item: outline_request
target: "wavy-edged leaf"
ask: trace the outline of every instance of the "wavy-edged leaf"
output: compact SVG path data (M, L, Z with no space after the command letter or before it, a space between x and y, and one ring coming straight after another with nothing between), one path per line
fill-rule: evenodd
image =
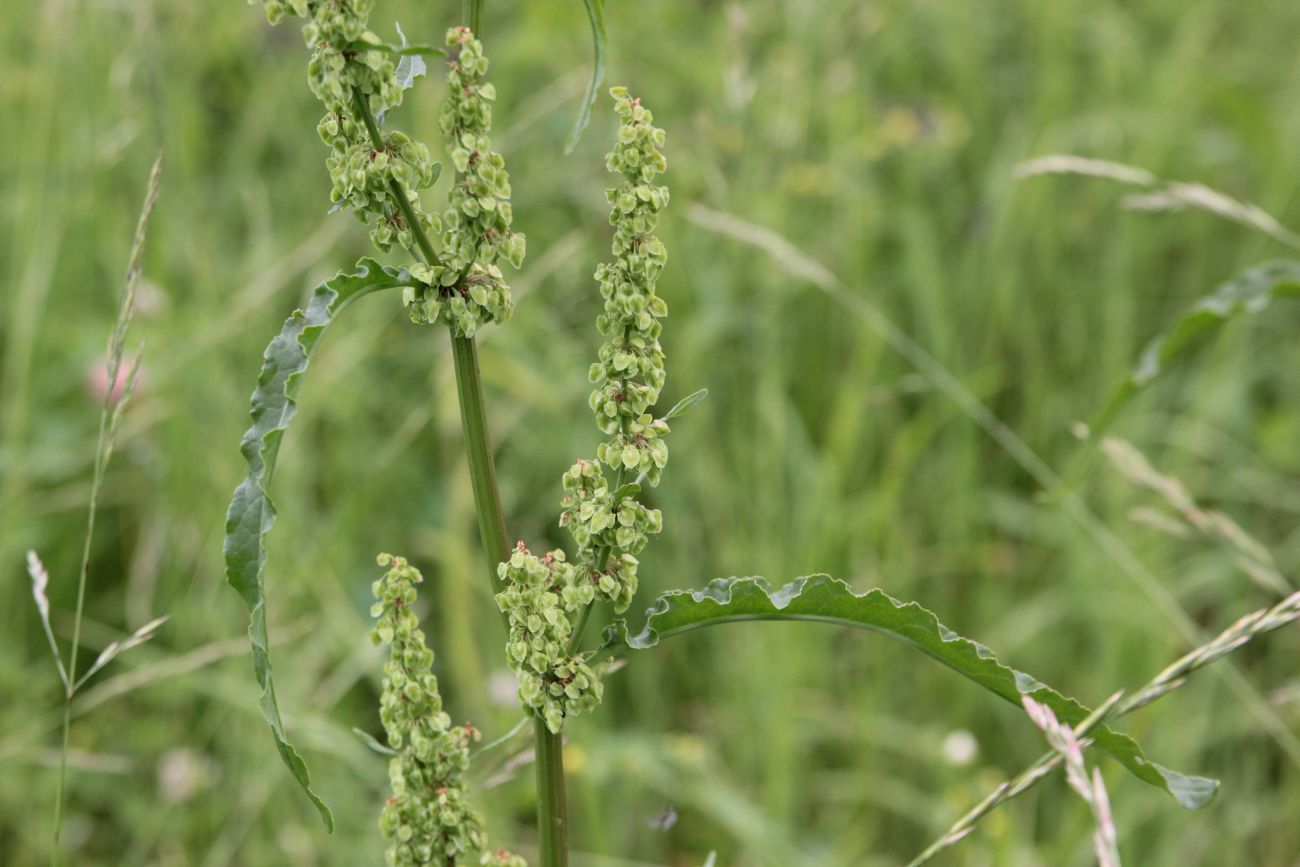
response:
M952 632L931 612L916 603L897 601L877 588L858 595L844 582L821 573L799 578L774 591L765 579L753 577L716 579L700 590L671 592L659 597L647 612L645 625L639 633L630 635L625 621L617 621L606 630L604 643L593 656L592 662L657 645L662 639L705 626L748 620L799 620L825 622L879 632L901 640L1009 702L1020 705L1025 695L1050 708L1059 720L1073 726L1088 718L1091 710L1023 673L1003 665L987 647ZM1113 755L1138 778L1169 793L1184 807L1197 808L1211 802L1218 788L1218 781L1180 774L1149 761L1137 743L1128 736L1101 725L1090 734L1095 744Z
M265 590L266 536L275 521L275 509L268 490L283 436L296 412L296 396L300 382L323 332L344 307L356 299L377 290L409 284L409 275L403 270L385 268L369 257L358 262L356 274L341 273L317 288L305 310L294 311L265 352L258 383L251 400L251 426L245 433L240 447L249 467L247 476L236 489L227 514L224 552L227 581L238 591L250 608L250 635L254 673L261 689L260 706L282 759L317 808L328 829L333 830L333 818L328 808L310 788L310 778L305 762L287 740L275 696L269 652Z
M1090 426L1089 438L1094 441L1104 433L1124 406L1173 362L1194 348L1199 338L1242 314L1256 314L1264 310L1276 299L1300 297L1300 260L1279 260L1254 267L1220 286L1211 294L1203 298L1182 314L1169 331L1154 338L1143 351L1135 367L1117 388Z
M584 0L585 5L592 33L594 54L593 71L578 114L565 146L565 154L572 153L589 123L592 109L597 97L599 88L604 78L606 66L605 0Z

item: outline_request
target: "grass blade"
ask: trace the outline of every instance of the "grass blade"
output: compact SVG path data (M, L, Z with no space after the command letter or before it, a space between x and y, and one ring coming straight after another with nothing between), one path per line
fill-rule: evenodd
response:
M235 491L227 516L224 552L227 579L250 607L250 637L254 672L261 690L260 707L283 761L318 810L326 826L333 831L333 819L329 809L311 789L307 765L287 739L275 695L270 658L265 594L266 538L275 520L275 509L268 492L281 441L296 412L296 394L316 346L324 332L347 304L374 291L408 284L407 272L386 268L369 258L360 261L354 274L341 273L317 288L306 309L293 312L266 350L258 383L251 400L251 425L240 444L250 471Z
M1113 391L1109 400L1090 425L1089 440L1094 443L1105 433L1124 406L1174 362L1191 352L1206 334L1245 314L1257 314L1267 309L1274 300L1300 297L1300 260L1279 260L1254 267L1222 285L1184 312L1167 332L1156 336L1142 353L1132 371Z
M1148 192L1131 194L1124 198L1123 206L1130 210L1154 212L1175 212L1190 209L1203 211L1262 233L1294 249L1300 249L1300 236L1290 230L1258 205L1240 200L1202 184L1162 179L1145 169L1120 163L1065 154L1054 154L1033 159L1018 166L1014 174L1018 180L1048 175L1076 175L1105 179L1128 185L1146 188Z
M698 628L732 622L756 620L807 620L865 629L899 639L1004 699L1019 706L1026 696L1051 709L1059 720L1073 727L1089 717L1091 710L1026 674L1003 665L988 648L948 630L933 613L914 602L902 603L877 588L859 596L844 582L821 573L797 579L774 591L765 579L752 577L716 579L701 590L672 592L662 595L648 611L643 629L635 635L629 634L626 621L617 621L606 632L605 641L591 662L656 646L662 639ZM1092 735L1096 744L1115 756L1133 775L1173 796L1183 807L1198 808L1210 803L1218 788L1217 780L1184 775L1151 762L1132 738L1101 725Z
M604 79L606 62L605 0L584 0L585 5L592 33L594 56L592 76L580 107L578 115L566 143L565 154L572 153L589 123L592 109L597 98L599 88Z

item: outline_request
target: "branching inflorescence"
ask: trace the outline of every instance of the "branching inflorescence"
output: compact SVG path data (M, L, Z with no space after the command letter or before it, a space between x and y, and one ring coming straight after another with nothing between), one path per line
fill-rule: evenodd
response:
M514 309L509 290L497 263L505 260L519 268L525 253L525 238L511 230L510 184L502 156L493 151L489 136L494 88L484 79L488 66L483 47L467 27L449 29L445 50L387 45L367 25L374 0L264 0L268 19L274 24L289 15L305 18L304 39L310 51L308 85L326 109L317 131L330 150L326 161L332 183L331 200L370 226L371 241L384 253L399 245L415 260L402 274L404 304L415 323L445 323L457 338L471 338L484 324L504 322ZM461 777L469 762L469 745L478 735L471 726L451 727L431 669L433 657L410 607L421 575L402 559L383 556L379 563L393 568L375 584L375 641L392 643L392 657L386 668L381 714L393 750L390 773L394 794L382 812L381 827L391 842L388 863L453 865L469 857L488 863L519 867L523 860L505 851L488 852L481 817L469 806ZM448 54L447 93L439 123L457 173L449 193L449 207L442 216L423 210L418 193L438 180L440 170L426 145L399 131L382 129L386 117L399 105L416 72L411 56L423 53ZM292 770L306 789L306 766L293 754ZM576 667L569 683L590 687ZM253 516L264 532L262 512ZM408 68L399 75L398 55ZM231 526L243 527L242 513ZM430 239L441 237L441 252Z
M385 117L401 104L405 88L393 59L399 50L385 43L366 26L374 0L266 0L267 17L273 24L290 14L308 19L302 35L312 54L308 67L309 85L326 110L317 130L331 150L327 163L332 183L331 199L337 207L349 207L357 218L370 225L371 241L385 253L397 242L418 261L408 269L415 285L404 288L404 302L413 321L423 324L446 323L458 337L472 337L482 325L507 321L514 309L511 294L497 263L504 260L519 268L525 255L525 237L511 230L510 184L502 156L492 150L489 134L495 89L484 79L488 66L482 44L467 27L450 28L445 39L448 57L447 93L439 123L458 174L449 193L449 207L443 216L423 211L418 192L432 185L441 174L426 145L397 130L386 132L380 127ZM441 235L442 253L437 253L429 239Z
M447 93L439 121L458 175L449 195L449 207L444 217L444 262L413 267L412 274L426 286L407 292L406 301L413 321L428 323L443 321L459 336L471 338L482 324L505 322L513 312L513 301L497 262L504 259L518 269L525 255L525 236L512 232L509 177L502 156L493 150L489 136L495 88L484 80L488 64L482 45L466 27L449 29L446 41L453 55L448 62Z
M432 672L434 654L427 646L413 607L422 575L403 558L384 554L377 561L390 569L372 586L377 601L370 612L378 620L371 634L373 642L390 644L390 660L385 664L380 713L390 747L398 753L390 759L389 774L393 793L381 813L380 828L390 842L386 862L393 867L430 864L452 865L470 858L503 867L525 867L524 859L502 850L489 852L482 818L469 803L463 778L470 761L469 745L479 737L479 731L469 724L454 726L443 708L437 679Z
M607 192L614 227L613 260L595 270L605 307L596 324L606 339L589 374L594 387L589 402L600 430L611 437L598 447L596 461L580 460L564 475L561 522L579 546L576 561L569 565L561 550L537 558L521 544L497 572L507 587L496 599L510 620L510 661L518 678L521 701L542 716L551 732L559 732L565 718L594 707L601 697L601 684L575 647L594 599L607 600L618 614L628 609L637 587L638 554L662 526L661 514L635 499L642 483L657 484L667 460L667 422L650 414L665 382L664 355L658 339L667 306L656 293L656 281L666 262L666 249L653 233L670 194L654 181L666 168L663 131L652 124L652 114L623 88L611 89L621 121L617 143L606 159L609 170L623 175L623 183Z

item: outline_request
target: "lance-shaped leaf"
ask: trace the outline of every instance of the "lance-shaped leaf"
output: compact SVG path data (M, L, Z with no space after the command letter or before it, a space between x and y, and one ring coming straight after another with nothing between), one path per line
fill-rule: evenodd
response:
M1183 313L1169 331L1154 338L1146 347L1134 368L1115 390L1105 406L1090 425L1089 441L1097 441L1110 425L1118 413L1133 397L1167 369L1169 365L1192 350L1206 333L1223 325L1240 315L1262 313L1275 299L1300 297L1300 261L1281 260L1257 266L1222 285Z
M669 410L663 417L663 421L668 421L683 415L690 411L696 404L707 398L709 393L707 388L702 388L682 399Z
M351 731L371 750L379 754L389 756L400 756L402 753L383 744L367 732L354 726Z
M566 144L565 153L572 153L589 123L592 108L597 98L599 88L604 78L606 61L605 0L584 0L585 5L592 33L594 56L593 71L578 114Z
M617 621L605 631L605 640L590 662L656 646L662 639L705 626L748 620L801 620L823 622L879 632L901 640L1009 702L1020 705L1025 695L1050 708L1059 720L1073 726L1090 716L1091 710L1023 673L1003 665L987 647L958 635L943 625L934 614L916 603L899 602L878 589L857 595L844 581L818 574L799 578L774 591L765 579L752 577L716 579L701 590L671 592L661 596L647 612L645 625L639 634L630 635L625 621ZM1184 807L1198 808L1212 801L1218 781L1181 774L1151 762L1132 738L1101 725L1090 734L1096 745L1111 753L1137 777L1169 793Z
M302 758L287 740L275 696L269 652L265 588L266 536L275 521L275 508L269 496L269 487L282 438L296 412L296 395L314 350L326 328L350 302L379 289L410 285L408 272L387 268L368 258L360 261L354 274L341 273L317 288L305 310L295 310L266 350L259 379L251 401L252 424L243 437L241 449L248 463L248 474L235 491L227 516L224 549L227 580L247 602L251 612L249 632L255 677L261 689L260 709L270 728L283 761L315 805L328 828L333 831L333 818L328 808L311 789L309 773Z

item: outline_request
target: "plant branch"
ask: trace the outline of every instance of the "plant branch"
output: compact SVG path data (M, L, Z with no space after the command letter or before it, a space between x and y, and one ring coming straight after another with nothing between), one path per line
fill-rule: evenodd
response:
M412 208L405 188L394 178L389 177L389 185L397 206L410 229L427 264L436 264L440 261L430 241ZM372 113L366 104L364 96L358 92L353 93L354 110L361 117L369 135L373 147L377 150L382 150L384 146L383 139Z

